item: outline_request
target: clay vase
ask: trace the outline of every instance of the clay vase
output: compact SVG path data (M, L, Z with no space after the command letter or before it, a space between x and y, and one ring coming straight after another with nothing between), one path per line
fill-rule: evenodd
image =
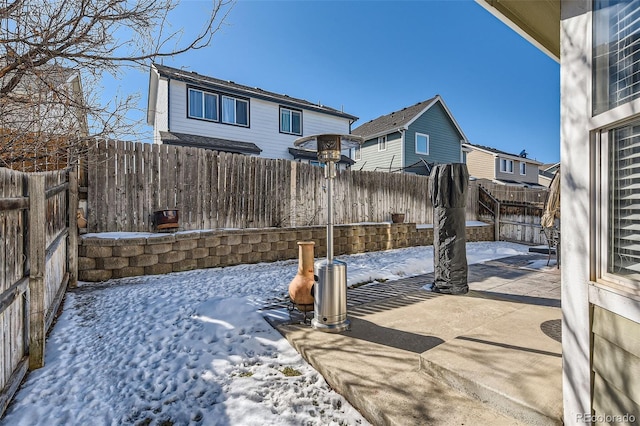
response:
M302 312L312 311L314 308L314 298L312 292L312 287L314 284L314 248L315 242L311 241L297 243L299 247L299 264L297 274L290 283L289 288L289 295L292 302L297 309Z

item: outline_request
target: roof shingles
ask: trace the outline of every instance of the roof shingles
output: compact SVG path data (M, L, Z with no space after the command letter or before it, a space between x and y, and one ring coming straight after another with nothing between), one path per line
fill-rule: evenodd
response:
M355 121L359 118L330 107L313 103L302 99L291 97L285 94L279 94L261 89L257 87L252 87L239 84L232 81L227 81L199 74L195 72L178 69L154 63L153 67L155 67L160 75L193 84L217 88L242 94L246 96L262 98L299 107L313 110L333 115L350 119Z
M361 125L352 131L352 134L358 135L365 138L372 136L394 131L405 126L426 108L431 103L438 97L436 97L417 103L416 104L377 118Z

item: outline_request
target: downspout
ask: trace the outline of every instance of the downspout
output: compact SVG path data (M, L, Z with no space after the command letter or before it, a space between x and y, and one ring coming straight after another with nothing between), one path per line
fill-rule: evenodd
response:
M405 137L406 129L402 128L399 128L398 131L400 132L401 136L401 153L400 162L401 160L400 168L402 171L405 166Z
M170 119L170 92L170 86L171 80L170 76L167 80L168 84L167 91L167 132L171 132ZM187 101L188 103L188 98Z

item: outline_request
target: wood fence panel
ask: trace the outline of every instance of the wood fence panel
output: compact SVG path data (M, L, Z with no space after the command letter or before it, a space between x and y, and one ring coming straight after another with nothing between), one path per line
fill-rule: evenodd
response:
M0 276L0 374L0 417L4 411L25 375L28 367L37 368L44 362L45 336L69 282L77 267L77 256L68 253L69 241L77 248L75 233L69 231L68 224L75 226L75 216L77 208L77 187L70 188L69 181L77 185L76 175L63 170L51 172L27 174L0 168L0 261L2 265Z
M182 229L230 228L317 225L326 224L327 194L323 168L281 159L276 160L174 146L100 141L92 147L92 157L97 159L96 167L90 167L88 177L88 204L89 232L128 231L150 231L152 213L159 209L178 209L180 213L180 225ZM391 212L405 213L405 222L432 223L432 208L428 193L428 177L408 174L348 170L338 171L334 183L334 224L390 221ZM471 182L467 202L467 220L478 220L479 191L475 182ZM527 197L537 200L542 197L540 190L531 195L531 189L519 188L510 192L523 199ZM535 239L534 223L524 223L528 230L520 230L523 239Z
M211 197L212 225L214 229L220 227L219 200L219 188L218 184L219 180L219 161L220 157L215 152L215 155L212 155L211 164L211 184L212 188Z

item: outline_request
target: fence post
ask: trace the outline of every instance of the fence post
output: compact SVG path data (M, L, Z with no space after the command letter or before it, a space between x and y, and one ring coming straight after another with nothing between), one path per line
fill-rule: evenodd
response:
M500 202L496 200L496 204L494 218L495 222L494 227L494 240L496 241L500 241L500 220L501 208L501 204Z
M28 183L29 191L29 254L30 258L29 287L30 324L29 331L29 369L33 370L44 366L45 322L44 293L46 262L46 210L45 187L45 176L40 174L29 175Z
M297 161L291 161L290 164L290 212L289 211L290 219L290 227L296 227L297 225L296 197L297 189Z
M69 285L72 289L77 286L78 256L77 257L78 243L77 212L78 208L78 178L76 170L68 173L68 181L69 185L68 190L68 233L67 246L68 262L67 269L69 273Z

